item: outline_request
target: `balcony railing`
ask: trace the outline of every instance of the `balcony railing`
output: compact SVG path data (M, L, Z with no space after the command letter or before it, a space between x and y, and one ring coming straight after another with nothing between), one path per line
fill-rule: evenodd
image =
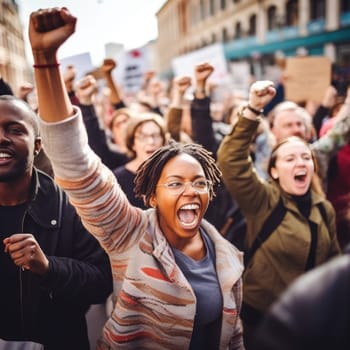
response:
M346 13L341 14L340 19L340 26L342 27L349 26L350 24L350 12L346 12Z
M309 34L313 34L320 33L325 31L325 19L323 18L321 19L310 21L307 26Z
M231 50L237 50L252 46L257 44L256 36L250 36L248 37L236 39L232 39L234 40L226 44L229 48Z
M286 27L284 28L271 30L266 33L266 43L269 43L287 39L290 39L298 37L298 27L294 26L290 26L292 27Z

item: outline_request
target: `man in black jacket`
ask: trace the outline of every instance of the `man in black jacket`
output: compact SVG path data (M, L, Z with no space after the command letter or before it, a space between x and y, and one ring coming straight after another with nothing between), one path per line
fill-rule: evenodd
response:
M109 259L93 236L85 230L75 210L69 203L65 193L57 186L51 178L33 167L34 158L40 151L41 146L36 115L25 102L12 96L0 96L0 241L3 246L0 250L0 275L2 279L0 291L0 339L22 341L30 341L45 345L45 349L89 349L89 345L85 315L90 305L104 302L112 290L112 280Z

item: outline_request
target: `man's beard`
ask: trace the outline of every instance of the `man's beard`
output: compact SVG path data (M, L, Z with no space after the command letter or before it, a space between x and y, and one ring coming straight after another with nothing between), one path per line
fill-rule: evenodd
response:
M27 163L25 164L23 164L19 167L17 167L8 171L9 172L1 173L0 171L0 183L12 182L18 180L23 177L26 173L29 173L29 170L31 167L32 166Z

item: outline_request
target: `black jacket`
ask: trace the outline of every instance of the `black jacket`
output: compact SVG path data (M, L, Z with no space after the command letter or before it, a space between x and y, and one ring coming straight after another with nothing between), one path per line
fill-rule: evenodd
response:
M31 340L45 345L45 349L89 349L89 346L85 316L90 304L103 303L112 290L112 280L109 259L95 238L85 230L75 210L69 203L66 194L54 183L53 179L34 168L32 184L32 198L22 220L23 232L33 234L49 261L49 271L47 275L41 277L30 272L19 268L13 278L19 280L19 290L13 290L14 294L18 295L18 305L12 308L21 315L13 315L19 322L17 329L8 329L9 322L0 311L0 337L9 340Z
M97 116L93 105L80 105L81 112L82 112L84 124L88 135L88 141L90 146L93 150L101 159L104 164L111 169L114 169L124 164L129 160L127 155L125 153L114 151L109 148L106 135L104 130L100 128Z

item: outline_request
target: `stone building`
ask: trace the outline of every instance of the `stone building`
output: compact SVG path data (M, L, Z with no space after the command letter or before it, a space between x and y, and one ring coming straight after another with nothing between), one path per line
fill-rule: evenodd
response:
M325 55L338 65L350 66L350 0L168 0L157 13L159 36L157 42L157 51L159 72L165 75L171 76L171 62L176 57L187 54L219 42L223 44L225 57L228 62L245 61L256 67L256 62L263 71L265 65L271 64L276 52L280 52L287 56L294 56L298 50L304 50L310 55Z
M13 91L15 92L19 85L24 82L30 80L29 72L30 72L26 58L25 51L25 45L23 35L23 28L20 19L18 6L15 0L0 0L0 74L6 82L8 82L11 86Z

